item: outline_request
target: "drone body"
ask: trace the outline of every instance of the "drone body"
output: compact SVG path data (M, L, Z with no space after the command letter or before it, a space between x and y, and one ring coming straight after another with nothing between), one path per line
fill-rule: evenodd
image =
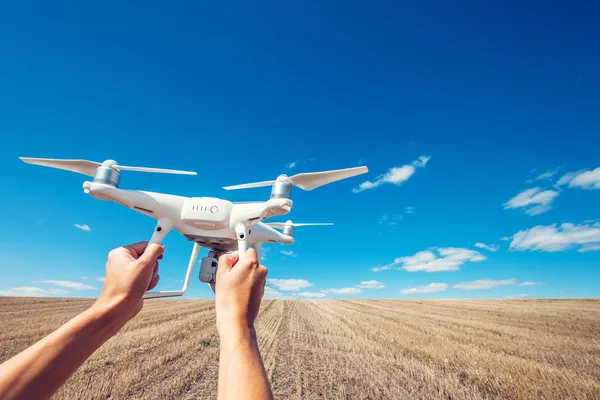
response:
M187 291L192 271L201 247L210 249L208 256L203 258L201 263L200 280L209 284L214 291L218 256L223 253L238 250L241 256L250 244L260 255L260 245L267 242L290 244L294 243L293 232L294 226L311 225L331 225L329 224L293 224L292 222L267 224L260 222L268 218L289 213L293 204L290 198L292 185L308 191L335 181L362 174L369 170L365 167L360 167L322 172L298 174L291 177L280 175L276 180L224 187L228 190L272 186L270 199L264 202L232 202L222 199L210 197L187 197L153 192L119 189L120 171L125 170L144 172L196 175L196 172L150 168L121 166L111 159L101 163L84 160L67 160L20 158L23 162L67 170L94 177L93 182L87 181L83 184L84 192L99 200L111 200L157 220L157 224L148 243L160 243L171 230L177 230L194 244L183 287L180 291L162 291L146 293L145 298L181 296ZM282 232L273 228L282 228Z

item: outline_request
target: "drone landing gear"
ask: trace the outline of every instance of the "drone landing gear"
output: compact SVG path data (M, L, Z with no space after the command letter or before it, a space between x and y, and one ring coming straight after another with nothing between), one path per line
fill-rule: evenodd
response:
M144 294L143 298L146 299L181 296L187 291L191 277L192 271L198 257L199 252L201 247L198 243L194 243L194 246L191 255L187 270L186 275L182 289L178 291L166 291L148 292Z

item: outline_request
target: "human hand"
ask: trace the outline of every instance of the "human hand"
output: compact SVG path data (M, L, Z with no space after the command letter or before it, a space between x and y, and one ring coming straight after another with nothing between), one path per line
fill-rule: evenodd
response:
M144 292L155 288L159 280L158 269L158 260L163 258L164 246L157 244L152 244L148 246L148 242L141 242L117 248L108 253L108 260L106 264L106 276L102 292L96 303L118 308L120 313L128 320L134 316L142 309Z
M220 257L218 266L215 292L216 300L217 328L221 333L225 330L242 327L253 329L255 319L258 313L264 292L267 273L267 268L259 264L255 250L250 248L239 260L238 252L225 254Z

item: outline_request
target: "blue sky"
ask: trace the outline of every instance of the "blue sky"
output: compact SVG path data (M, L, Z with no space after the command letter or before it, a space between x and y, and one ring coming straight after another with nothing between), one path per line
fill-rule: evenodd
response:
M57 3L23 1L4 5L0 18L0 153L3 229L0 233L0 295L97 296L107 252L116 246L148 239L155 221L112 203L98 201L82 193L83 175L22 164L17 156L116 160L123 164L196 170L198 177L125 173L120 187L194 196L220 196L234 201L267 199L268 189L226 192L220 186L275 178L280 173L295 173L367 165L369 174L307 192L294 190L291 218L297 222L334 222L336 226L297 228L294 246L268 246L264 262L269 268L268 295L277 297L416 298L593 297L600 295L600 156L600 59L598 5L554 2L523 8L520 2L484 3L428 2L412 4L353 2L255 3L230 1L199 5L195 2L65 2ZM161 264L160 290L179 288L192 245L174 232L166 240L167 253ZM195 277L187 297L212 298L210 289Z

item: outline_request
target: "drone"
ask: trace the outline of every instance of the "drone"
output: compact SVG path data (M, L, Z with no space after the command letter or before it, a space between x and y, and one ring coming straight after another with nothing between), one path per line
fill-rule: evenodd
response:
M101 163L77 159L20 158L22 162L70 171L93 177L92 181L84 181L83 186L84 192L99 200L110 200L158 220L148 244L160 244L170 231L175 230L194 243L182 289L169 291L150 291L145 293L144 299L182 296L188 290L192 272L202 246L209 249L208 256L201 258L199 279L215 290L218 261L221 254L237 250L241 258L249 246L255 249L259 260L262 243L294 244L294 227L315 225L334 225L330 223L311 223L275 222L265 223L261 221L275 216L286 215L291 211L293 203L290 198L292 186L308 191L330 183L367 173L369 169L365 166L320 172L302 173L291 176L283 174L272 180L222 187L226 190L235 190L272 186L269 200L262 202L235 202L213 197L188 197L137 190L119 189L121 171L130 171L171 174L197 175L197 172L168 169L124 166L111 159Z

